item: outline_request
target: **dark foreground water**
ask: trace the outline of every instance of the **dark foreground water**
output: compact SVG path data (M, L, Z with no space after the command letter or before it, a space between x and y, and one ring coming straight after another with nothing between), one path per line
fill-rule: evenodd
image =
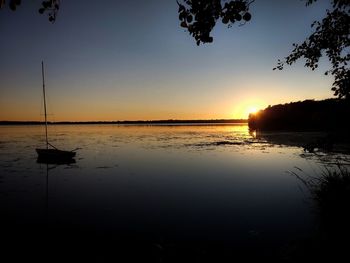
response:
M36 147L43 147L43 128L38 126L0 126L0 228L2 235L1 258L10 258L10 262L33 259L48 262L84 262L88 261L105 262L223 262L241 259L249 260L290 258L290 251L313 235L316 224L309 193L297 178L289 173L298 167L308 174L315 174L320 170L319 159L304 153L301 147L277 145L250 134L246 125L171 126L64 125L50 127L51 143L62 149L73 149L79 147L75 163L59 165L37 163Z

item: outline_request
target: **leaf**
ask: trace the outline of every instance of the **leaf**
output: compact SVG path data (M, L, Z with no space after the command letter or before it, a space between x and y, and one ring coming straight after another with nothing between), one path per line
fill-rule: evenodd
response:
M192 15L188 15L187 18L187 22L190 23L194 20L193 19Z
M222 23L225 24L227 24L229 21L228 17L226 16L225 15L222 19Z
M184 21L182 22L181 22L180 26L184 28L188 28L188 26L186 22Z
M248 12L246 12L243 17L244 20L246 21L250 21L251 19L251 14Z

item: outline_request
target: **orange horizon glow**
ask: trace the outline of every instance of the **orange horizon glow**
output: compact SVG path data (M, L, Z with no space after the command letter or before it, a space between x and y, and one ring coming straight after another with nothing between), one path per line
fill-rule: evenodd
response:
M249 114L258 112L270 105L300 100L300 98L288 98L272 97L271 92L263 91L256 89L252 92L246 92L238 95L230 91L224 96L216 95L217 97L210 98L206 97L195 97L191 99L185 96L180 96L179 100L175 101L171 96L161 98L155 101L146 97L127 97L125 94L123 100L116 96L116 92L111 91L111 94L101 96L97 94L73 96L65 97L60 94L50 95L48 106L48 120L52 122L59 122L66 121L70 122L109 121L126 121L175 120L204 120L227 119L248 119ZM40 90L37 93L30 96L26 96L17 93L18 97L5 100L0 98L0 121L44 121L42 97L40 99Z
M248 118L250 114L254 114L261 110L265 109L268 105L264 100L255 98L251 98L253 99L247 99L238 104L233 111L233 117L239 119L237 118L241 117L245 119L249 119Z
M204 120L227 119L248 119L249 114L256 112L265 107L251 106L245 107L240 106L236 108L233 115L230 111L225 112L221 111L219 114L201 113L177 113L174 111L165 112L153 110L144 110L140 109L139 111L131 110L128 112L124 111L120 113L115 112L107 114L103 112L85 112L83 113L76 111L70 113L63 109L58 109L53 112L49 110L48 113L48 121L55 122L70 121L68 122L111 121L142 121L165 120ZM44 115L42 109L39 113L39 109L23 111L20 108L11 112L2 111L0 114L0 121L44 121Z
M249 110L247 110L249 115L248 116L251 114L254 114L258 112L259 110L256 106L252 106L247 109Z

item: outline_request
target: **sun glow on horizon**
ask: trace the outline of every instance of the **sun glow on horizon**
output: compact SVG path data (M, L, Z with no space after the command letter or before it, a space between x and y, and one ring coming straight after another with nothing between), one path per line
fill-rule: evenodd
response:
M257 99L249 99L246 101L242 102L237 105L235 105L233 112L233 118L240 119L246 119L248 118L250 114L255 114L261 110L267 107L267 103L261 100Z
M250 114L254 114L258 112L259 111L258 107L254 106L250 106L251 107L248 107L247 111L248 113L248 117Z

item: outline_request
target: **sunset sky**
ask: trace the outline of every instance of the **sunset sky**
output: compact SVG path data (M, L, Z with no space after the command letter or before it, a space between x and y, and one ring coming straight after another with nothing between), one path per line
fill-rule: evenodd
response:
M307 99L322 99L334 96L330 89L333 79L323 75L329 64L324 58L318 70L313 72L303 67L303 60L282 71L273 71L278 59L288 55L292 48L292 43L301 42L311 31L311 23L325 14L328 1L320 1L309 7L305 7L305 1L295 0L257 0L251 5L252 20L244 26L228 28L219 22L213 33L214 43L196 46L195 41L179 25L176 0L150 0L118 1L114 0L92 1L80 0L62 1L57 20L53 25L37 11L42 1L33 1L24 1L17 11L13 12L7 7L0 11L0 120L42 120L43 115L41 68L41 60L45 62L49 118L53 121L149 120L160 119L202 119L247 118L249 111L275 104Z

